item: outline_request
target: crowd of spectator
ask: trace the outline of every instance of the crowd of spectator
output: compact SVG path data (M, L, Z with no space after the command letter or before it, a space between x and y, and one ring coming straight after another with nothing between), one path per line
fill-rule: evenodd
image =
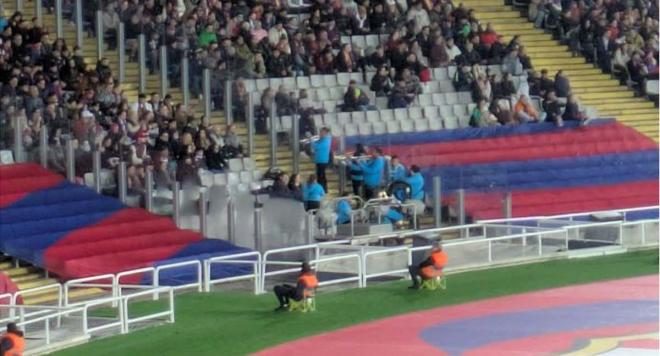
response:
M533 0L528 7L529 18L534 21L536 26L553 30L570 45L574 51L583 55L590 61L598 64L602 69L619 77L624 84L640 89L645 79L658 79L658 0L636 0L632 1L616 0L579 1L573 0Z
M450 65L459 67L451 80L457 91L470 91L476 104L469 123L476 127L550 120L560 125L563 120L584 120L584 116L571 92L570 83L560 70L552 79L546 71L533 71L525 48L517 36L507 42L490 25L477 22L472 9L446 1L341 1L319 0L292 7L285 1L230 1L208 0L126 1L110 0L101 2L83 2L86 27L93 35L94 12L101 6L105 40L111 49L117 45L116 31L120 22L125 23L127 55L133 59L138 55L137 35L144 34L147 40L147 65L152 72L159 71L158 47L167 46L171 85L178 86L183 55L190 59L190 90L194 96L202 93L202 69L211 70L213 104L221 107L224 79L235 79L232 94L235 120L245 120L249 94L242 79L375 71L368 88L379 97L386 97L390 108L408 107L422 91L422 84L430 80L433 68ZM139 188L145 167L153 168L158 185L167 186L174 179L195 179L197 169L223 170L228 159L243 156L243 147L233 127L207 126L206 118L194 116L193 110L158 94L140 95L136 103L128 101L106 58L99 60L94 70L85 65L81 49L68 44L18 12L8 19L0 19L1 131L3 145L10 141L10 122L19 117L24 126L23 141L28 149L36 147L41 126L48 126L52 156L61 159L64 138L76 138L79 155L86 155L95 148L101 150L103 168L114 168L121 159L128 162L134 186ZM552 26L553 20L566 34L577 33L579 48L588 57L626 74L633 82L657 72L658 38L657 29L657 1L639 0L629 9L616 0L581 1L534 1L530 4L529 13L539 26ZM266 89L255 107L257 133L265 133L272 102L277 102L277 115L300 113L300 134L309 137L319 132L310 116L324 111L310 104L305 89L295 92L284 86ZM367 110L375 108L364 91L353 80L346 90L341 109L346 111ZM383 34L388 38L372 48L341 43L341 36ZM510 77L528 75L528 80L516 89ZM73 1L64 1L65 13L73 19ZM503 74L490 74L487 65L502 65ZM543 105L536 105L529 97L543 97Z
M203 117L195 117L192 110L174 102L169 94L161 98L159 94L140 94L136 102L130 102L115 79L107 59L101 59L92 70L86 65L79 48L71 47L62 39L55 39L53 35L37 25L35 19L25 19L19 12L0 23L0 75L2 86L0 90L0 141L4 148L11 146L15 122L20 122L22 142L28 155L35 157L39 143L39 133L44 126L48 129L49 161L51 168L64 172L64 147L66 139L74 139L77 176L91 171L91 152L96 149L101 152L102 168L114 169L121 160L128 163L128 190L138 193L144 188L145 169L153 169L156 188L168 188L173 181L198 180L198 169L223 170L230 158L243 157L243 147L233 127L207 126Z

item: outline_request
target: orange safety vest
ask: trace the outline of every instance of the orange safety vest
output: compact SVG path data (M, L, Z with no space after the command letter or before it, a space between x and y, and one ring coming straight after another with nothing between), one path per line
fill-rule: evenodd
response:
M304 273L299 276L298 281L298 282L302 284L304 288L304 297L312 297L314 294L314 290L318 285L318 280L315 275L316 274L310 273Z
M20 336L12 333L7 333L2 337L8 339L13 343L11 349L7 350L4 355L7 356L22 356L24 351L25 345L24 339Z
M438 277L442 275L442 270L447 263L448 259L446 252L442 251L436 251L431 254L430 258L433 265L427 266L422 268L420 272L422 278L427 279Z

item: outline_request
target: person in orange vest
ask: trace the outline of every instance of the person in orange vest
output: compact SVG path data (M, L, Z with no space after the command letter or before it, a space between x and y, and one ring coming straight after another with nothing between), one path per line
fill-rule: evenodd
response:
M313 297L315 288L318 286L318 280L315 273L307 262L303 262L301 266L301 272L299 276L295 287L288 284L278 285L274 287L274 292L279 302L280 306L274 310L278 311L288 310L289 300L292 299L299 301L307 297Z
M23 332L18 329L15 323L8 323L7 326L7 330L0 340L0 356L22 356L25 348L25 344L23 336Z
M420 284L420 278L425 280L440 276L444 267L447 263L448 257L445 251L444 252L440 243L436 242L433 247L429 256L418 265L413 265L409 266L409 271L413 284L409 289L418 289Z

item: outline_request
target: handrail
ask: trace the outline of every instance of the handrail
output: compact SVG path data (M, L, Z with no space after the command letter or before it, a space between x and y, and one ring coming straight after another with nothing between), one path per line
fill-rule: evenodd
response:
M565 214L545 216L517 217L519 218L504 218L496 219L480 220L476 222L480 223L506 222L517 221L548 219L567 218L597 214L608 213L625 213L638 211L651 210L656 210L660 208L660 206L649 206L623 209L603 210L584 212Z
M170 264L165 265L157 266L154 271L152 283L156 289L161 285L159 280L161 271L173 269L188 266L197 266L197 278L196 282L175 286L174 285L173 289L177 290L189 288L193 287L197 287L198 292L202 292L203 282L203 278L202 263L198 260L190 260L192 261L187 261ZM154 300L158 300L158 294L154 292Z
M213 257L204 261L204 291L209 292L212 285L225 282L254 278L254 293L257 294L260 290L260 268L262 261L261 253L257 251L250 252L247 252L229 255ZM226 278L222 278L213 280L211 270L212 264L221 264L224 263L253 264L253 274L251 275L238 276ZM240 258L251 257L256 256L257 260L236 260Z
M104 275L85 277L71 280L64 282L63 297L63 305L65 306L81 304L82 303L69 303L69 289L73 287L86 287L90 288L99 287L110 287L112 291L112 296L115 297L117 296L117 289L116 276L113 274L105 274ZM111 283L110 285L100 283L96 284L88 284L83 282L93 281L104 280L106 279L110 279Z
M124 328L123 333L127 333L130 329L130 324L142 321L154 319L167 316L170 323L175 323L175 317L174 294L174 288L170 287L158 287L151 290L143 291L124 296L122 300L123 306L123 312ZM159 294L162 292L167 292L169 301L168 306L168 310L139 317L133 318L134 319L129 318L128 307L128 302L133 299L155 293Z
M352 276L341 278L334 279L329 281L319 281L319 287L321 286L332 285L340 283L350 282L357 281L359 288L363 288L363 282L362 277L363 273L361 257L358 253L352 253L354 254L349 254L326 257L315 260L310 261L310 264L318 266L321 263L349 259L357 258L358 272L356 276Z
M143 267L145 268L140 268L132 270L124 271L116 274L115 282L115 287L117 290L117 295L121 297L123 288L132 288L134 289L138 287L135 285L127 285L121 284L121 278L123 277L151 272L152 276L152 283L151 287L155 289L158 286L156 285L157 281L155 277L155 267Z
M411 255L409 252L410 247L406 246L398 246L400 247L379 249L377 250L365 252L363 248L361 251L361 256L363 265L362 269L363 273L362 275L363 277L362 286L366 288L368 279L383 276L395 274L407 273L408 271L407 266L412 265ZM401 269L382 272L370 274L368 272L367 266L368 257L380 254L384 254L394 252L398 252L401 251L407 251L407 265L405 269Z

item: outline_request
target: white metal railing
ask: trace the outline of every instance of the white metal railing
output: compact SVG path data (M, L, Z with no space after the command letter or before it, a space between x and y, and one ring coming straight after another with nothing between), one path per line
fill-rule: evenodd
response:
M196 277L195 281L190 283L174 286L171 287L175 290L178 290L190 288L196 288L198 292L202 292L203 284L203 279L202 263L198 260L190 260L192 261L187 261L158 266L155 268L153 285L157 288L160 286L160 274L164 271L175 269L182 269L182 267L194 266L196 273ZM158 295L156 293L156 299L158 299Z
M633 212L656 210L657 211L660 207L660 206L648 206L644 207L630 208L622 209L604 210L585 212L544 216L521 217L515 218L504 218L484 220L477 221L480 223L503 223L521 221L539 220L558 219L565 219L572 220L578 217L585 217L596 214L617 213L622 214L624 222L625 220L626 222L627 214Z
M85 304L84 300L73 304L70 300L70 291L74 288L107 288L111 289L113 298L118 296L116 279L116 275L112 274L103 274L105 275L93 276L69 280L64 283L63 290L63 306L67 307L72 306ZM87 283L92 282L102 281L104 280L110 280L110 283Z
M254 279L254 293L257 294L260 290L260 275L262 259L261 254L257 250L252 252L248 252L230 255L214 257L204 261L204 290L208 293L211 289L212 285L229 282L250 279ZM219 278L215 279L212 278L212 266L215 264L248 264L253 266L253 273L239 276ZM251 260L244 260L249 257L254 257L257 259Z
M363 247L361 251L362 265L363 263L362 272L362 286L365 287L367 286L368 279L378 277L393 275L408 274L408 266L412 264L411 254L409 253L410 247L404 246L398 246L400 247L388 248L384 248L376 250L370 251L366 251ZM369 273L368 265L369 257L378 255L382 254L386 254L395 253L401 251L405 251L407 258L407 264L403 267L405 268L388 270L374 273Z
M265 293L266 279L269 276L284 275L282 274L294 273L300 270L300 262L286 261L279 261L269 260L269 257L273 255L292 252L302 252L313 253L313 257L309 258L311 260L318 260L320 256L322 248L334 245L340 245L349 243L351 241L345 240L339 240L337 241L330 241L321 243L304 245L270 250L263 254L261 265L261 276L260 288L262 293ZM268 271L267 269L269 265L288 266L295 266L297 267L272 271Z
M174 323L175 321L174 288L170 287L159 287L152 291L148 290L143 291L124 296L122 298L123 307L124 333L130 332L130 325L136 323L144 321L158 319L158 318L167 317L170 323ZM164 292L168 293L168 308L164 311L132 318L130 318L129 307L129 301L141 297L152 295L155 293L159 294Z
M363 269L361 257L359 254L344 254L333 256L323 257L319 259L310 261L310 264L318 269L318 265L323 263L347 260L355 259L357 263L357 272L354 277L350 272L348 277L335 278L330 280L321 280L319 277L319 287L324 286L332 285L341 283L354 282L358 282L359 288L363 288Z

